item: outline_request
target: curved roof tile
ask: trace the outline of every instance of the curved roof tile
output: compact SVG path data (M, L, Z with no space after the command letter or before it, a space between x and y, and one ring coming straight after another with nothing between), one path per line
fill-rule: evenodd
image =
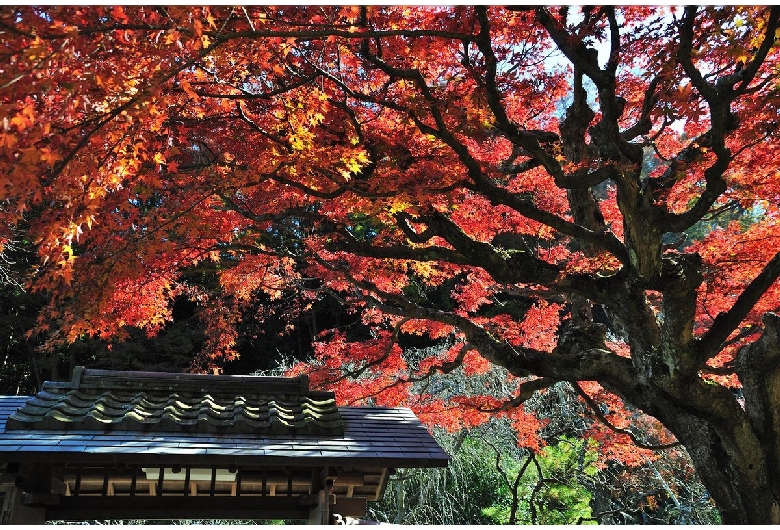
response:
M64 429L172 431L220 433L327 434L344 434L344 425L333 393L309 391L307 378L270 378L235 376L208 376L189 374L166 374L139 372L120 372L79 369L69 383L46 383L42 390L9 418L6 426L8 430L31 429L60 430Z

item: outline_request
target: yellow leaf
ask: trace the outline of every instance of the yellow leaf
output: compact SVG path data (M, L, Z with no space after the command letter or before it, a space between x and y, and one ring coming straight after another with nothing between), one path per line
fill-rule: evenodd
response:
M75 261L75 257L71 245L65 244L62 248L62 253L67 255L66 259L59 262L60 265L67 265L71 264Z
M20 115L16 115L10 120L12 125L14 125L19 129L17 130L22 130L26 128L27 126L27 121L24 117Z
M390 209L390 213L392 214L396 213L401 212L412 206L410 203L401 200L397 200L391 204Z

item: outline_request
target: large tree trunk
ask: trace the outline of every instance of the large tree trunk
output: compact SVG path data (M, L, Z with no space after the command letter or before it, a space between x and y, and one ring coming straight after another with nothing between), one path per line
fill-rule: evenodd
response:
M736 392L721 386L707 383L698 377L687 380L652 380L623 394L627 399L655 416L670 429L686 448L702 481L715 502L725 524L780 524L780 392L780 316L769 314L763 319L767 330L761 339L742 349L737 357L737 371L744 388Z
M771 465L762 445L757 443L754 433L746 431L740 436L739 431L745 429L743 424L733 431L710 425L700 419L682 413L669 420L669 424L679 425L676 434L686 447L693 461L700 478L715 502L725 524L780 524L780 497L776 494L779 476L777 468Z
M742 383L746 418L743 430L755 436L756 446L752 453L748 452L743 459L734 459L735 471L742 475L737 478L741 495L750 511L756 510L756 517L750 522L780 524L780 316L771 313L764 316L765 333L759 340L741 350L736 358L737 372ZM748 446L741 438L736 438L737 447ZM753 473L759 475L754 483L750 483Z

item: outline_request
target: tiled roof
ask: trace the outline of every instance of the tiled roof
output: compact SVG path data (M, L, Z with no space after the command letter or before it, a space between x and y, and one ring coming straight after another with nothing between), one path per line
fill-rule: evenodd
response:
M141 518L154 519L201 518L307 518L328 487L327 504L342 515L364 516L367 502L380 499L395 468L445 467L450 459L409 408L336 407L332 393L310 392L306 378L297 379L94 371L78 371L70 383L48 383L36 397L0 396L0 485L23 484L23 505L46 506L46 519L65 520Z
M7 420L6 430L61 430L140 431L283 434L344 434L344 424L332 393L311 391L306 376L292 379L243 376L219 376L85 370L80 368L75 371L72 381L64 383L46 382L41 392L31 398Z
M7 420L30 398L13 396L0 396L0 462L68 463L72 465L102 465L103 461L115 463L153 466L175 462L181 465L215 466L270 465L275 466L315 465L409 467L442 467L447 465L449 457L422 425L410 409L402 408L339 407L339 411L344 423L344 434L312 435L230 433L120 431L100 431L84 429L36 430L7 429Z
M182 465L196 465L207 461L210 465L297 465L303 460L312 465L375 465L391 467L445 467L450 459L410 409L402 408L335 407L331 393L309 391L306 377L296 379L247 376L217 376L86 370L76 370L71 382L46 382L42 392L32 397L0 396L0 461L77 462L88 464L109 456L112 462L152 465L174 459ZM126 413L114 412L107 416L115 421L107 423L90 416L87 411L98 412L95 404L84 403L79 414L67 415L63 411L67 406L50 405L55 399L44 400L42 394L51 394L64 403L67 395L79 393L92 395L95 402L106 393L154 394L168 395L187 392L234 397L234 411L236 395L273 396L278 403L305 398L319 402L328 401L328 406L320 405L321 414L330 421L339 421L340 427L318 432L307 431L303 428L257 431L220 427L208 419L208 429L195 428L164 419L165 412L148 428L137 428L142 423L126 419ZM300 405L298 423L314 417L311 406ZM154 410L165 411L165 406L157 405Z

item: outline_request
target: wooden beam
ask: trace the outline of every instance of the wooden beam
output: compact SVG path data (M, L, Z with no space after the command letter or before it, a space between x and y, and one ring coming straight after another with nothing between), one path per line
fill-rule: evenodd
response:
M338 474L335 478L335 484L342 486L363 486L365 483L365 477L363 473L353 472L343 472Z
M60 494L34 492L32 493L21 493L21 505L32 508L50 505L56 505L60 504L62 497Z
M161 520L194 519L223 519L227 520L244 519L287 519L308 520L311 510L311 496L297 497L184 497L131 497L62 497L59 505L46 507L46 520L80 521L92 519L138 519Z
M8 518L2 523L12 525L43 525L45 522L45 514L46 510L44 506L29 507L22 504L23 491L14 486L2 488L5 492L6 496L11 496L6 500L5 507L8 511L2 515Z
M347 517L352 517L361 518L367 516L367 499L363 497L357 497L347 498L336 495L335 504L331 506L331 514L338 514Z

